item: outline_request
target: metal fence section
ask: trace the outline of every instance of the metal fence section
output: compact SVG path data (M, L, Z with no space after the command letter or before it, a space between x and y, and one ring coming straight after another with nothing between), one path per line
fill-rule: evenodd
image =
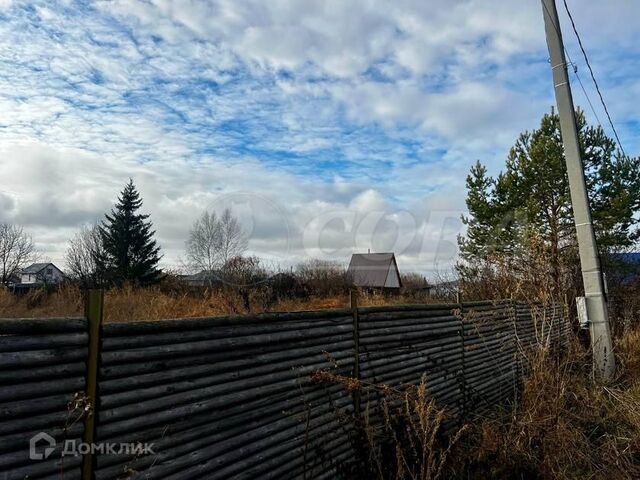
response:
M97 479L117 478L126 473L142 472L140 478L192 478L225 479L235 477L276 478L315 477L331 471L339 458L332 456L335 450L347 451L349 436L335 414L336 408L349 408L352 399L339 386L313 385L308 376L319 369L330 369L349 377L353 370L353 321L349 309L317 312L260 315L253 317L231 317L106 325L104 331L100 385L101 399L97 433L99 442L144 442L153 444L156 455L138 458L120 455L105 455L97 458Z
M469 412L477 412L515 395L519 384L526 372L528 350L535 346L546 345L556 348L567 343L571 326L562 315L562 308L558 306L545 307L511 302L495 302L488 301L459 304L370 307L359 308L360 363L361 378L364 382L395 387L406 384L420 385L423 377L429 394L442 406L446 406L451 417L459 418ZM376 406L379 402L379 391L374 389L367 392L361 403Z
M429 393L440 403L448 406L453 416L459 413L462 407L463 387L460 382L463 357L462 320L457 309L458 305L415 305L360 308L360 338L361 348L360 357L362 374L361 379L368 384L383 384L395 387L405 384L419 384L424 376ZM378 391L374 390L368 391L361 401L374 411L380 400ZM377 420L370 416L370 420L373 424Z
M79 443L84 430L83 421L82 394L84 390L87 352L87 322L83 319L54 319L43 320L23 319L0 320L0 477L4 479L60 478L63 471L65 479L80 479L82 456L62 456L65 440ZM73 405L75 393L79 393L77 410L69 407Z
M464 402L468 411L478 412L485 408L490 408L504 399L513 398L520 383L526 374L527 366L527 354L533 347L544 346L559 348L567 344L571 327L569 322L563 315L562 307L558 305L545 306L511 302L484 302L471 305L465 304L461 309L464 332L464 367L463 372L464 394Z
M460 304L359 307L354 297L351 309L122 323L104 325L98 345L99 362L87 361L87 322L83 320L0 320L0 471L7 472L7 478L60 478L60 452L43 461L29 461L28 438L39 431L63 436L68 404L74 392L86 391L85 372L98 364L94 440L98 445L148 444L154 453L141 456L139 450L122 451L102 450L88 463L92 471L83 477L101 480L125 478L164 479L292 478L297 479L349 478L350 461L354 455L352 424L344 419L363 410L374 411L380 399L375 388L349 392L342 385L312 381L311 375L319 370L370 383L399 387L425 380L428 392L457 419L514 395L527 367L524 354L533 346L543 343L557 348L567 341L571 327L559 306L543 307L510 302L481 302ZM80 457L64 458L64 478L80 478ZM82 435L82 421L68 429L66 436L78 438Z

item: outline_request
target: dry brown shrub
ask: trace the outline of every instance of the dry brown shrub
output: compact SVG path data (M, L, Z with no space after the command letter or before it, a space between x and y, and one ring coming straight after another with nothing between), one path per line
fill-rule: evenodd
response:
M380 399L374 404L368 402L362 416L354 415L349 416L339 411L338 417L350 419L356 433L354 449L357 454L357 472L354 477L359 479L398 480L433 480L446 477L449 466L449 455L453 446L459 441L467 427L456 429L445 434L446 423L450 416L446 408L438 405L428 393L426 386L426 377L417 385L405 385L397 387L381 384L373 384L352 378L333 374L328 371L318 371L310 378L317 383L342 385L346 391L372 394Z
M470 422L471 428L456 454L459 467L464 465L463 473L490 478L592 479L640 479L640 373L636 366L640 364L640 334L636 332L618 343L619 357L623 366L616 381L606 386L595 383L591 377L591 363L587 350L575 343L568 355L560 360L546 350L540 350L530 359L530 376L525 380L521 398L509 408L498 409L484 417Z
M17 316L12 314L15 312L16 308L17 297L13 294L6 288L0 287L0 317L5 316Z
M24 295L16 295L8 289L0 287L0 318L19 318L24 317L26 318L54 316L60 317L81 315L83 308L83 296L80 289L73 286L66 285L53 289L36 289Z
M446 411L435 405L424 385L396 389L385 385L374 385L325 372L318 373L313 379L319 382L341 384L350 393L375 390L381 399L377 411L369 403L361 419L351 418L361 433L355 446L362 454L362 477L388 480L434 478L559 479L616 479L634 480L640 478L640 329L628 332L616 345L619 368L615 381L605 386L593 381L589 349L575 340L563 356L544 347L531 353L529 360L529 375L524 381L521 393L513 403L467 417L462 428L452 428L443 436L443 423L447 418Z

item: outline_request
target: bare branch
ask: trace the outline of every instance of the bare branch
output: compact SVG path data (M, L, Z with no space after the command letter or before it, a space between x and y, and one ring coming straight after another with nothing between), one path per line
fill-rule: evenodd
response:
M187 264L192 268L206 273L210 280L213 271L221 265L220 251L222 242L221 228L215 212L211 212L205 211L194 223L186 243L186 252Z
M15 225L4 223L0 225L0 283L6 285L12 275L16 274L35 259L35 246L31 237L23 231L22 227Z
M248 241L239 222L229 209L227 208L219 219L214 212L205 211L194 223L186 243L186 255L187 263L191 268L205 273L211 282L215 271L225 267L231 259L241 256L246 249Z
M237 218L232 213L228 208L223 211L220 221L221 232L222 238L221 253L223 265L233 258L242 256L248 245L248 239L241 226Z
M69 275L76 280L80 281L84 284L96 285L98 282L98 270L97 261L103 251L103 246L99 228L97 224L90 226L82 226L79 232L69 241L69 245L65 257Z

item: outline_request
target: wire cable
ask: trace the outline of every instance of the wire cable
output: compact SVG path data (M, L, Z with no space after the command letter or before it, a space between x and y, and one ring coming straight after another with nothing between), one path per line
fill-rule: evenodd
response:
M572 15L569 8L566 0L563 0L564 6L570 20L572 27L577 39L579 46L584 58L602 105L607 116L608 120L622 154L626 157L626 154L624 150L616 129L614 125L610 114L596 79L580 36L578 32Z
M590 109L596 120L598 124L598 125L602 126L602 122L600 120L598 115L584 86L578 74L576 65L575 67L574 65L574 73L577 80L588 103L590 107Z

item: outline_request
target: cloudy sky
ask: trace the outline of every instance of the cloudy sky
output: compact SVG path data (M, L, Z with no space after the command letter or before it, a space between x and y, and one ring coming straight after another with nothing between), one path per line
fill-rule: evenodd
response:
M455 258L455 235L460 231L459 214L464 211L464 177L477 158L497 172L519 131L533 128L554 102L539 0L394 1L292 0L126 0L38 2L0 0L0 220L21 224L30 232L44 256L62 265L67 241L81 225L95 222L110 208L129 176L137 184L154 223L166 266L178 266L190 225L204 209L233 208L250 237L249 251L283 267L312 256L346 261L352 251L397 251L401 269L423 271L446 270ZM640 3L633 0L568 0L627 153L637 155L640 48ZM567 47L601 120L605 119L564 12L560 9ZM574 84L575 101L595 120L580 89Z

